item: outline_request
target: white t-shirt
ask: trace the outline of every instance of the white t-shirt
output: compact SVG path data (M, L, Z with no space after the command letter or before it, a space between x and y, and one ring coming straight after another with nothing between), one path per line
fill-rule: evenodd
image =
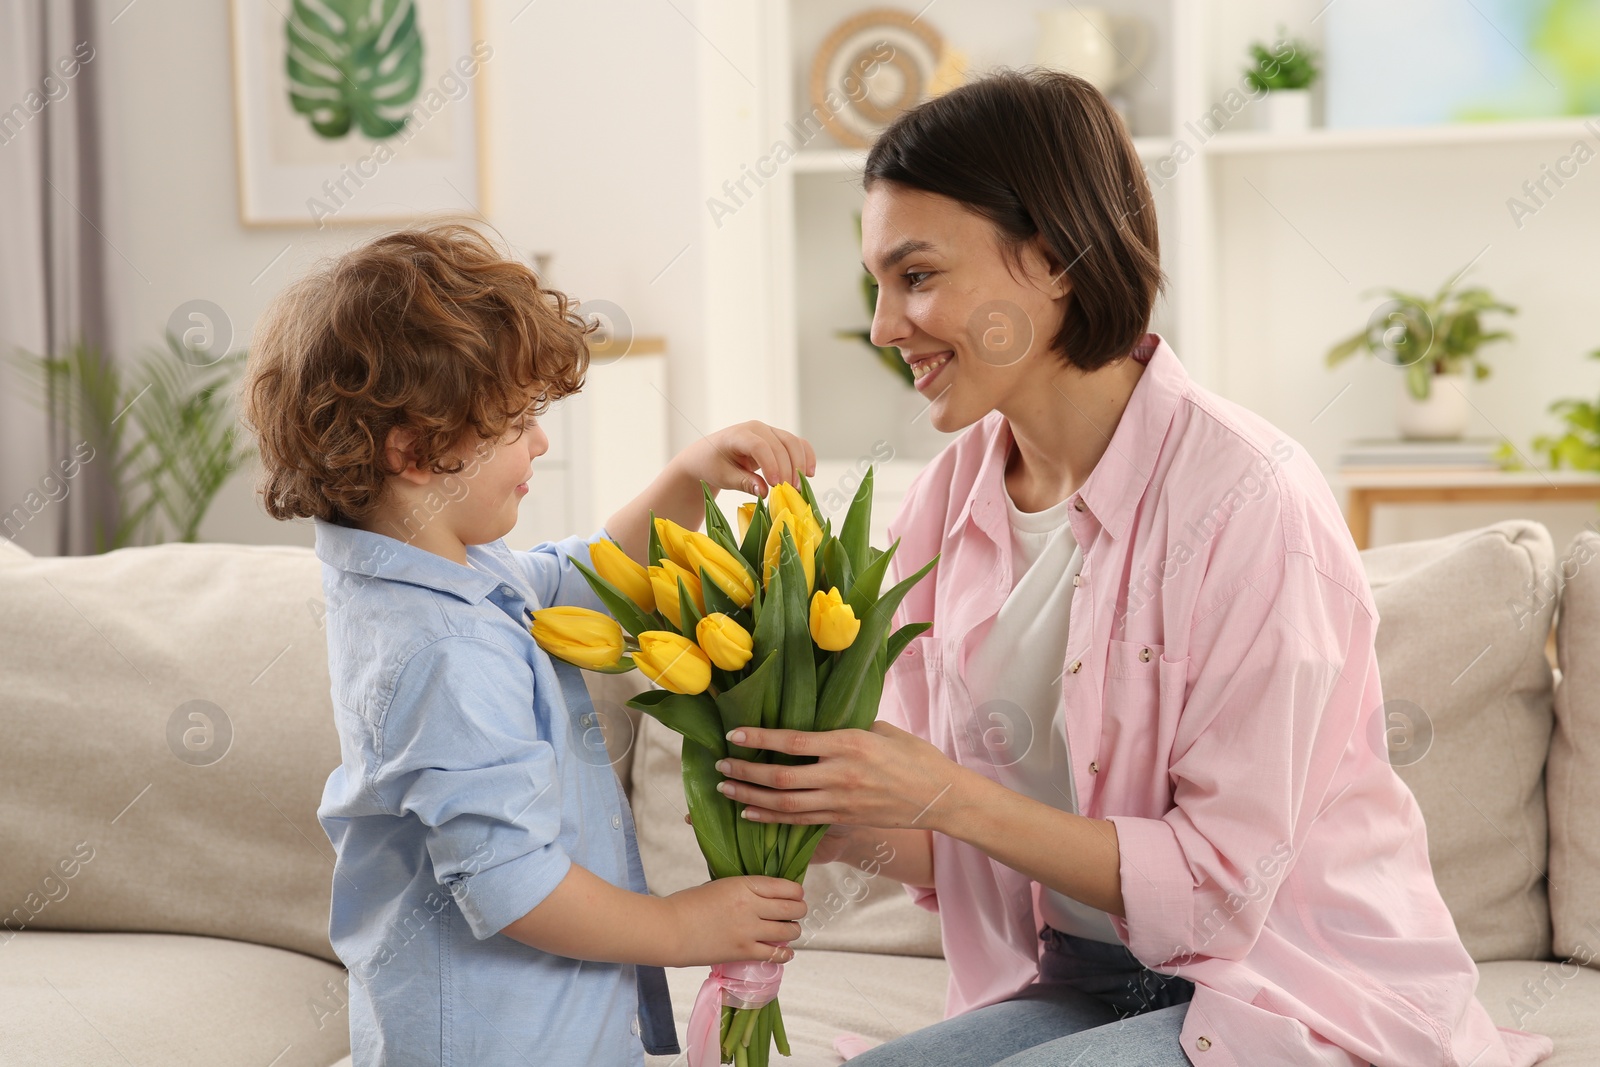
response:
M1012 589L987 635L972 649L966 677L982 752L986 750L1004 786L1063 811L1078 813L1061 702L1061 675L1066 656L1073 582L1082 565L1082 554L1067 519L1070 498L1042 512L1021 512L1006 492L1005 496L1012 537ZM1040 897L1044 920L1055 929L1085 938L1121 944L1107 913L1042 886Z

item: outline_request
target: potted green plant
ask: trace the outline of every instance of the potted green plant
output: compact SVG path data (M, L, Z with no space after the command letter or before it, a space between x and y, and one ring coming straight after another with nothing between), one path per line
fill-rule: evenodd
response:
M1432 440L1458 438L1466 431L1471 410L1467 392L1471 380L1489 377L1490 369L1481 359L1480 350L1488 344L1513 338L1509 330L1484 330L1483 316L1490 313L1516 314L1516 308L1497 299L1484 287L1457 288L1462 270L1430 297L1390 288L1370 290L1366 296L1381 292L1390 297L1373 312L1364 328L1337 343L1325 354L1330 368L1363 350L1404 371L1397 409L1398 430L1403 438Z
M1304 39L1287 40L1280 25L1278 41L1270 47L1259 40L1248 46L1251 62L1244 70L1245 81L1254 93L1263 94L1256 111L1259 127L1274 133L1293 133L1306 131L1311 125L1311 86L1319 75L1317 54Z
M1555 401L1549 407L1549 411L1560 416L1567 428L1560 436L1540 435L1532 439L1534 449L1547 455L1552 469L1570 468L1574 470L1600 472L1600 400L1593 401L1567 398ZM1600 359L1600 348L1588 353L1589 358ZM1508 444L1502 448L1503 459L1513 451Z
M39 355L21 351L10 353L10 361L31 385L38 405L48 410L53 407L75 438L88 443L104 459L117 509L109 522L93 531L97 552L170 541L195 542L203 519L221 487L254 453L232 412L232 391L247 354L241 351L215 357L168 332L165 349L152 347L126 375L118 363L79 343L58 355Z

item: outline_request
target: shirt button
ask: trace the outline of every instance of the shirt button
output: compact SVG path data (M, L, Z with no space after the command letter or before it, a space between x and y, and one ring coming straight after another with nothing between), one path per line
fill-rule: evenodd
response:
M1211 1046L1211 1042L1206 1036L1201 1036L1197 1038L1196 1045L1199 1050L1202 1051L1208 1050Z
M1143 647L1139 653L1139 657L1142 662L1148 662L1151 658L1151 649L1148 647Z
M1075 574L1072 580L1072 584L1076 587L1081 585L1082 579L1081 574Z
M1092 761L1089 766L1090 774L1098 774L1098 765L1097 761Z
M1085 510L1084 505L1080 498L1074 501L1074 507L1078 512L1082 512Z
M1079 661L1074 661L1069 668L1069 672L1075 674L1079 672L1081 668L1081 660Z
M513 596L513 591L511 587L507 585L502 585L499 590L502 595L508 597Z
M630 1022L630 1029L632 1034L636 1035L640 1034L640 1024L638 1018L636 1017Z
M614 813L611 819L611 823L614 829L620 829L621 823L620 815Z

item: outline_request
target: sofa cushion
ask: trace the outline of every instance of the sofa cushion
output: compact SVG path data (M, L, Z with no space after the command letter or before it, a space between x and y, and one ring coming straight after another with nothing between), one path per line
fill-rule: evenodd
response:
M1576 537L1562 559L1559 576L1564 582L1556 634L1561 677L1555 696L1556 728L1549 755L1547 792L1550 820L1549 878L1555 956L1565 959L1586 950L1593 966L1600 967L1600 821L1596 817L1600 810L1600 533L1588 528Z
M1380 616L1377 648L1385 705L1367 742L1388 755L1424 812L1432 872L1465 946L1475 960L1543 959L1550 951L1550 916L1546 890L1547 831L1543 772L1553 725L1551 672L1544 651L1557 597L1530 594L1553 570L1553 547L1547 530L1537 522L1509 521L1452 536L1372 549L1361 553Z
M129 1064L159 1064L170 1067L327 1067L349 1053L344 969L300 953L218 938L154 934L27 932L13 935L0 949L0 1034L4 1035L1 1061L38 1067L125 1067Z
M809 911L795 947L942 957L937 916L914 905L900 884L872 870L859 870L842 863L812 866L804 882ZM633 805L642 862L651 891L664 895L704 882L709 876L691 827L684 822L686 807L683 797L680 736L646 715L639 727L633 765Z
M9 829L0 872L0 899L10 910L0 919L8 929L206 933L335 959L328 937L332 849L315 816L326 776L339 761L321 612L320 563L308 548L170 544L83 557L12 557L0 567L0 672L7 680L7 735L0 749L0 821Z
M786 967L779 1000L793 1057L787 1060L773 1053L772 1067L837 1067L841 1059L833 1050L834 1037L851 1032L880 1043L942 1020L949 972L945 960L855 952L842 952L802 949ZM686 1040L688 1019L697 993L709 970L701 967L666 970L680 1039ZM647 1067L682 1067L683 1055L646 1057Z
M1600 973L1569 963L1522 961L1497 961L1480 965L1480 980L1476 993L1497 1026L1506 1026L1551 1036L1555 1053L1538 1067L1592 1067L1600 1062Z

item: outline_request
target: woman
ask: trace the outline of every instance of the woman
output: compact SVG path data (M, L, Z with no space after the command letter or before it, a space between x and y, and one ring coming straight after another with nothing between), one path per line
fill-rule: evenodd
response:
M1192 383L1165 340L1145 332L1162 279L1152 197L1127 132L1099 92L1069 74L990 76L904 114L876 142L865 165L864 260L880 286L871 339L902 351L942 431L967 430L919 475L892 527L900 575L940 553L939 567L907 598L898 621L933 620L892 669L875 728L818 735L747 729L743 744L819 758L802 767L726 761L724 789L760 819L837 824L816 860L860 860L887 839L895 856L883 869L940 918L951 975L945 1021L865 1053L859 1064L1026 1065L1530 1065L1551 1053L1549 1038L1496 1028L1473 994L1478 976L1432 879L1421 812L1383 752L1374 606L1360 560L1327 484L1303 449L1263 419Z

